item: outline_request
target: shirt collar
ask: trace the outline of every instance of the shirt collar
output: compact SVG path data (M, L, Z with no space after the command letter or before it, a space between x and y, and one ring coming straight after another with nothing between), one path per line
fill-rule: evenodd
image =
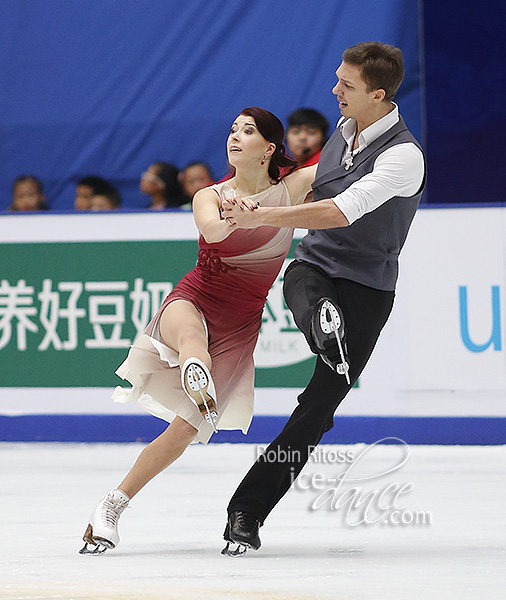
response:
M399 121L399 113L398 106L392 102L394 108L386 115L369 126L360 133L358 139L359 144L358 149L360 151L369 145L380 136L387 131ZM339 121L337 126L340 127L343 137L350 149L354 140L356 128L356 121L353 119L347 119L343 116Z

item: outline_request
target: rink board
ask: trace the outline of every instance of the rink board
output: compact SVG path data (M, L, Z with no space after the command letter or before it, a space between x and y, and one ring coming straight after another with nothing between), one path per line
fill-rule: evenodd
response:
M159 214L127 212L116 214L7 215L0 217L0 391L1 439L91 441L144 441L157 434L159 425L135 405L115 405L110 398L113 387L122 383L114 374L132 342L159 305L160 300L196 262L197 235L191 214L170 212ZM334 443L365 440L383 430L424 443L506 443L503 424L506 417L505 300L506 208L449 209L419 210L402 255L394 311L358 384L340 406L337 426L325 438ZM216 441L264 441L296 407L296 398L311 376L314 361L282 298L282 272L269 294L255 356L256 374L255 420L248 438L237 432L221 432Z

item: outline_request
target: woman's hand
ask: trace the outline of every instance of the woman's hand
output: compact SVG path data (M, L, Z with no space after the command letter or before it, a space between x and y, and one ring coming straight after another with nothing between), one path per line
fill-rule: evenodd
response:
M210 188L204 188L196 193L193 200L193 214L198 229L200 233L208 243L216 243L222 241L232 233L237 227L223 220L223 214L221 211L220 199L216 191Z

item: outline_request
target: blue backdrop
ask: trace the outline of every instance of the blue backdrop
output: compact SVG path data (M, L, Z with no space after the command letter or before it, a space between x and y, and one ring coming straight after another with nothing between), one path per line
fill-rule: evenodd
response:
M489 0L486 4L467 2L460 0L424 0L424 11L427 132L425 148L428 160L428 184L424 196L426 203L506 203L505 175L506 153L506 44L505 40L506 20L506 3L502 0Z
M259 105L275 113L284 121L293 109L306 105L322 111L334 126L340 114L331 91L343 49L357 42L374 39L399 46L404 52L407 76L396 98L410 129L422 141L418 2L412 0L321 0L317 2L270 0L142 0L1 0L0 5L0 211L9 206L12 180L21 173L33 173L42 179L50 208L59 210L72 208L76 179L94 173L110 179L121 190L124 207L145 207L148 200L137 191L140 174L154 160L166 160L180 167L197 158L209 162L217 179L227 171L225 143L230 123L244 106Z

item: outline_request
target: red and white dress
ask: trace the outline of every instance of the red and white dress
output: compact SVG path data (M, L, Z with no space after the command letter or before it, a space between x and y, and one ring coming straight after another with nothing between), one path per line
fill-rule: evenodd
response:
M254 388L254 369L253 354L260 329L262 313L267 295L283 264L291 244L293 229L262 226L255 229L237 229L221 242L208 244L200 235L197 267L185 275L166 298L142 335L134 342L125 361L115 373L133 385L131 389L116 388L112 398L119 402L136 401L152 414L170 422L177 414L199 430L195 440L206 444L212 433L212 427L203 419L199 409L188 399L181 386L178 353L163 342L159 329L159 322L163 309L171 302L182 299L191 302L200 312L208 332L209 350L212 361L211 371L217 392L218 429L240 429L246 434L253 416ZM292 204L286 184L282 182L248 198L256 200L263 206L284 206ZM223 200L228 182L211 186Z

